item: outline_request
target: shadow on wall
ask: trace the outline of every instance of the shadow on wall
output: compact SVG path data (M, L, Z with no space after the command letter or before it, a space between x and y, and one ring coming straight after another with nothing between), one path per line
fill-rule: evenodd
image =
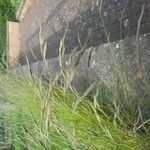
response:
M90 8L84 13L77 17L71 22L68 22L69 26L65 41L65 51L66 53L70 53L72 49L78 48L76 49L80 51L78 38L79 36L81 41L83 44L88 37L88 41L86 46L87 48L97 46L101 45L100 44L108 42L108 36L111 43L113 41L119 40L128 36L136 35L138 22L139 17L141 13L141 9L142 5L137 9L134 12L132 9L133 6L129 3L126 8L128 9L124 9L124 14L122 14L123 12L116 8L116 5L111 5L104 8L103 7L102 13L102 17L100 14L99 8L96 4L94 7ZM66 30L66 25L64 25L64 27L57 32L47 38L46 41L48 46L47 49L46 59L57 57L59 52L58 50L59 48L60 41L64 34L65 28ZM42 60L41 52L40 49L40 45L38 44L31 50L33 51L29 50L22 53L19 60L20 64L23 65L27 63L26 57L27 58L28 58L29 63L31 63ZM150 31L149 24L150 26L150 20L148 19L150 15L150 10L148 9L149 10L145 10L143 18L146 18L142 20L140 31L140 34L146 33ZM45 23L47 23L53 16L55 11L50 14ZM39 30L33 37L33 38L39 36ZM56 7L58 12L59 5L58 7ZM62 3L60 6L63 7Z

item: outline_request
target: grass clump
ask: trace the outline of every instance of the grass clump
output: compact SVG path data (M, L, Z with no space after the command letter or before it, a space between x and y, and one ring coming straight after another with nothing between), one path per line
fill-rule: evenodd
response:
M9 130L10 135L11 139L12 149L19 150L27 149L38 150L56 150L54 149L60 150L85 149L92 150L139 150L147 148L147 140L143 137L136 134L133 134L126 130L118 124L116 125L113 121L113 119L102 110L102 106L96 102L96 98L94 101L82 96L75 91L73 92L62 87L57 85L57 83L44 83L40 80L33 79L29 80L29 79L26 80L20 77L15 76L7 74L2 74L0 78L0 101L9 104L13 106L5 115L5 121Z
M106 84L104 80L100 79L95 82L85 91L82 94L71 84L74 78L74 73L76 69L74 65L65 69L63 59L65 49L63 44L65 36L61 42L59 52L60 74L58 73L53 81L44 82L42 79L37 79L31 72L31 76L24 77L1 72L0 81L0 100L2 104L13 106L2 116L7 128L7 134L10 140L9 140L14 150L60 150L136 150L149 150L150 144L149 138L150 134L150 120L143 115L141 111L141 105L136 105L135 102L136 97L130 84L126 78L125 73L121 71L121 69L115 60L113 63L113 70L116 74L118 78L117 86L113 87ZM46 49L46 44L40 37L41 52L43 56L45 67L48 67L45 59ZM149 84L146 88L146 94L149 90Z

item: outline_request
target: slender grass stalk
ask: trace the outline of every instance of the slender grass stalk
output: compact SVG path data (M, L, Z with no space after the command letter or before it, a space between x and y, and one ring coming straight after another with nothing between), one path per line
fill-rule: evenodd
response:
M113 124L113 120L105 113L101 113L104 111L99 103L95 101L93 102L85 97L78 95L78 98L82 98L81 99L79 104L76 96L70 90L65 90L65 94L63 89L54 85L52 88L50 85L40 82L27 81L19 77L5 74L1 76L0 96L0 100L6 102L15 106L13 110L8 111L6 116L7 124L10 128L10 133L12 138L12 142L14 149L18 150L23 148L40 150L47 149L45 150L54 149L87 149L91 150L96 149L131 149L140 150L144 145L144 139L127 132L122 128ZM73 106L76 102L77 102L78 104L75 110Z

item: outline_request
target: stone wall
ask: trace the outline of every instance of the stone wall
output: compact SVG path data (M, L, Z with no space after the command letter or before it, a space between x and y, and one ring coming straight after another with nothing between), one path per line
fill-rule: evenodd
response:
M32 6L33 0L21 0L19 9L18 10L16 16L17 20L21 21L21 20L25 18L31 6Z
M139 48L138 55L137 54L137 41L135 37L129 38L115 42L104 44L97 47L92 47L83 51L85 52L81 55L80 54L80 52L75 52L68 54L65 55L63 61L64 66L65 70L72 68L74 69L76 73L75 73L77 77L81 78L81 79L85 78L89 79L85 81L105 80L107 84L116 84L117 79L116 76L116 72L115 67L118 67L119 71L124 72L130 83L134 84L138 84L138 81L142 81L148 84L150 83L150 60L149 62L150 54L150 33L142 35L138 38L140 39L138 44ZM15 73L19 73L19 72L24 74L29 73L42 77L44 79L51 79L53 80L56 76L56 75L60 73L61 67L60 69L59 57L54 57L56 58L47 59L46 61L42 61L34 62L34 63L22 66L19 66L12 70ZM79 56L82 56L80 58L78 62L78 60ZM138 56L139 56L138 60L137 57ZM136 62L139 61L140 63Z
M122 39L126 37L132 36L137 34L138 21L141 15L140 29L139 34L146 33L150 31L150 1L148 0L85 0L34 0L32 5L25 18L20 21L21 45L22 54L20 56L20 62L22 65L27 63L25 58L28 58L29 62L32 63L42 59L39 43L39 27L41 26L43 32L43 36L47 43L47 53L46 57L47 59L59 56L58 55L59 43L64 34L67 24L69 25L68 30L65 41L66 53L70 53L74 49L80 50L79 45L79 41L78 36L83 44L88 37L88 41L86 47L88 48L101 45L108 42L108 35L111 42ZM142 8L144 4L144 13L141 17ZM100 7L102 8L100 11Z
M81 53L79 51L70 53L65 55L63 61L64 67L66 72L71 73L67 81L72 83L76 89L83 92L85 90L94 83L97 83L97 85L104 82L107 86L116 89L116 87L119 88L119 86L126 88L126 94L133 95L129 98L130 104L131 100L136 105L140 105L140 109L145 116L149 118L150 102L149 104L150 72L150 33L139 36L139 41L137 41L135 36L131 38L126 38L122 40L116 42L108 43L95 47L91 47L85 50L84 51L81 56L78 63L78 59ZM61 77L61 70L59 61L60 61L59 57L53 57L55 58L48 59L44 61L39 61L29 64L21 66L15 67L11 72L24 75L28 77L28 73L33 79L35 76L43 79L49 82L50 80L54 81L57 76ZM72 81L70 79L70 77L74 77ZM121 76L122 80L119 80ZM73 64L77 64L76 66Z

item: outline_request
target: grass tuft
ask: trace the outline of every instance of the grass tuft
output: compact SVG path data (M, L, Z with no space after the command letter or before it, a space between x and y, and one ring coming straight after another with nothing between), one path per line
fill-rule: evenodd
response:
M98 99L95 97L94 101L86 97L82 97L78 92L74 93L69 90L64 89L56 84L48 84L38 80L34 80L30 79L26 80L20 77L15 76L3 73L0 78L0 99L1 103L6 103L13 106L11 110L10 108L4 116L11 139L11 144L15 150L27 149L38 150L51 150L49 149L66 150L78 149L99 150L103 149L106 150L117 150L115 149L124 150L135 150L148 149L148 143L147 139L142 136L130 132L123 127L112 119L103 108L103 104L97 102Z

